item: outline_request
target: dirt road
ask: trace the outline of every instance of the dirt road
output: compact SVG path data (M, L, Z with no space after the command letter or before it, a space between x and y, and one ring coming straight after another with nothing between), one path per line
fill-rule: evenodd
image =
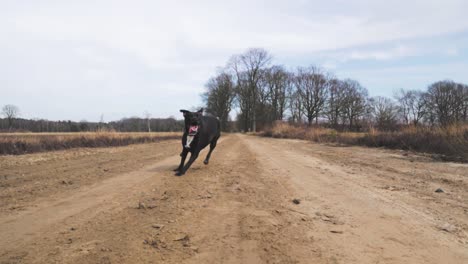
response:
M357 147L336 147L295 140L268 139L242 135L223 136L213 154L210 166L204 166L201 157L184 177L175 177L171 171L178 163L179 141L173 141L106 149L82 149L0 158L0 263L468 263L468 164L437 162L412 153ZM439 187L444 192L434 192Z

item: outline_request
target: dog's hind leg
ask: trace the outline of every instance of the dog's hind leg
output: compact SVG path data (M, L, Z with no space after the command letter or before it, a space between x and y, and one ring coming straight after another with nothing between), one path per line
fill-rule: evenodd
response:
M217 144L217 141L219 137L217 138L215 138L210 144L210 149L204 161L204 164L207 165L208 165L212 152L215 148Z

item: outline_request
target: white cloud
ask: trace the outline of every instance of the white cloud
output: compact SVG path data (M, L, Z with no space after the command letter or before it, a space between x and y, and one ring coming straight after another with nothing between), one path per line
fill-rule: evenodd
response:
M368 60L385 61L398 59L403 57L407 57L419 55L423 54L426 50L403 45L397 45L392 47L386 48L364 48L344 50L321 53L320 56L321 56L327 59L326 64L333 65L350 61L363 60Z
M339 75L340 78L349 78L358 79L366 88L372 88L373 95L379 95L392 97L393 91L401 88L406 89L426 89L427 86L432 83L441 80L449 79L459 82L467 82L466 72L468 72L468 62L443 63L435 65L419 65L411 66L385 67L370 69L351 69L343 71Z
M447 48L445 51L446 54L450 56L455 56L459 54L457 53L459 53L457 48L453 47L449 47L451 48Z
M465 13L468 8L468 2L463 0L374 1L370 0L345 1L341 0L321 1L207 1L51 1L10 1L0 6L0 57L0 69L7 69L11 74L0 81L0 89L7 89L0 104L13 101L24 108L29 107L32 111L41 110L42 105L32 102L27 106L22 106L21 98L40 89L43 95L58 94L64 90L68 93L75 93L77 100L86 100L91 92L98 97L104 97L115 92L128 95L126 100L134 100L146 104L151 104L150 99L138 97L133 91L145 92L155 98L159 95L168 94L181 104L200 104L200 98L194 98L210 75L234 53L240 52L250 47L264 47L285 61L292 57L326 53L330 56L329 67L350 60L371 60L384 61L418 55L425 52L424 47L399 44L403 40L423 37L428 38L468 30L468 19ZM65 118L72 115L63 110L61 114L44 112L43 116L51 118ZM447 55L455 55L458 49L445 48ZM155 105L153 116L164 113ZM127 111L137 112L138 103ZM377 45L371 49L358 48L367 45ZM123 112L115 110L116 106L108 105L113 112ZM91 108L88 113L75 113L91 115ZM379 47L383 42L387 46Z

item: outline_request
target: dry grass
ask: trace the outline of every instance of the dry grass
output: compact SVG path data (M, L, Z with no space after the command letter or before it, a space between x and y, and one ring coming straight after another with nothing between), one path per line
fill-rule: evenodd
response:
M361 145L371 147L383 147L387 148L408 150L427 153L436 154L442 159L468 162L468 125L454 126L447 128L408 127L396 132L381 132L376 130L372 130L367 133L337 132L336 130L318 127L292 126L286 123L277 123L271 128L259 134L265 136L279 138L292 138L310 140L316 142L329 142L352 145Z
M8 133L0 134L0 155L16 155L29 153L59 150L82 147L88 147L92 148L99 147L106 147L123 146L133 144L147 143L180 138L181 134L172 132L156 133L130 133L108 132L86 132L84 133Z
M384 147L388 148L409 150L435 154L441 154L440 158L468 162L468 125L464 125L460 126L453 126L446 128L414 127L408 127L396 132L384 132L372 131L359 140L358 139L358 144L373 147Z
M277 122L274 126L260 133L263 136L278 138L288 138L301 139L308 140L316 142L331 142L349 144L353 144L360 138L364 137L365 133L354 133L350 132L344 133L337 132L336 130L322 127L318 126L311 127L303 126L293 126L283 122Z

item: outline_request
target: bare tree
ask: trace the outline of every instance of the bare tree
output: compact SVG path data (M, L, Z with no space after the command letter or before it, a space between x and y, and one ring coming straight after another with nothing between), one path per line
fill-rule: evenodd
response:
M18 117L20 113L20 111L18 107L14 105L9 105L11 104L3 106L2 110L2 114L6 117L8 121L8 126L10 130L12 128L14 119Z
M353 129L357 124L358 119L365 113L366 109L366 102L368 93L366 89L360 85L360 83L354 80L346 79L343 84L345 96L343 103L344 116L347 120L350 129Z
M258 48L252 48L242 54L233 56L228 64L228 66L234 71L237 81L237 94L242 114L246 120L247 125L245 129L250 128L250 122L252 125L252 131L256 132L257 101L258 103L259 83L261 78L262 70L267 67L271 60L271 55L266 50Z
M147 111L145 111L144 114L146 120L148 132L149 133L151 132L151 128L150 123L151 114Z
M267 125L276 120L283 120L286 112L289 121L296 122L303 122L307 120L308 124L318 123L320 117L327 117L330 126L337 128L359 129L367 122L375 121L379 127L386 129L393 129L398 122L417 125L424 123L446 125L468 121L468 85L461 84L450 81L440 81L429 86L427 92L412 90L400 90L394 95L397 103L388 98L378 97L369 99L367 90L357 81L348 79L342 80L336 79L324 70L317 67L300 67L294 72L288 72L281 66L274 65L270 67L271 56L263 49L250 49L243 53L232 56L225 69L225 73L230 76L231 80L229 86L219 80L220 76L211 79L207 85L207 91L204 98L211 108L230 109L229 104L239 109L237 121L242 131L255 131L263 125ZM229 100L217 102L220 97L215 92L221 87L232 87L234 96ZM217 109L211 112L221 113ZM217 104L225 105L220 108Z
M399 113L403 120L406 125L410 124L411 122L411 109L413 104L414 98L413 94L409 91L407 90L401 89L394 93L394 98L398 101L399 105Z
M438 122L438 115L436 110L433 104L432 96L427 92L421 93L425 103L424 106L424 114L423 119L425 123L431 125L429 126L434 126L439 123Z
M304 114L304 108L302 99L298 91L294 89L293 89L291 90L290 90L288 98L289 98L289 105L291 117L291 121L294 123L301 123L303 122Z
M98 130L100 131L104 129L105 127L104 115L105 114L101 113L97 129Z
M454 109L455 115L455 122L458 123L463 123L468 121L467 119L468 103L468 85L461 84L457 82L454 88L455 90L455 105Z
M410 111L412 120L414 125L419 125L423 119L426 114L425 107L427 103L426 97L425 97L424 93L420 91L413 90L409 92L412 98Z
M391 130L395 129L395 126L397 122L397 117L398 109L394 102L390 99L385 97L378 96L370 99L369 103L374 120L378 128L385 130Z
M344 117L343 117L345 109L345 84L343 81L336 79L329 79L329 94L327 102L326 110L326 114L328 118L330 125L336 129L339 125L340 121L344 123Z
M269 73L269 69L262 69L261 72L259 81L257 85L258 89L257 90L256 115L256 129L262 128L266 125L271 123L274 118L273 108L272 103L272 96L269 84L270 79L268 75Z
M399 113L403 120L405 124L409 124L418 125L421 121L426 113L426 98L423 92L416 90L406 90L400 89L394 96L399 104L398 107Z
M282 120L283 118L286 106L287 91L291 84L291 80L289 75L287 71L281 66L276 65L266 70L266 80L268 88L268 92L270 99L272 115L272 120Z
M304 109L301 96L296 86L296 75L294 72L290 72L292 73L289 73L289 84L287 91L287 104L289 109L290 115L290 121L293 123L301 123L303 122L304 114Z
M305 112L309 126L315 118L317 124L318 118L322 112L324 108L327 95L329 82L327 77L321 68L313 67L313 66L308 68L298 68L297 73L295 80L296 88L298 92L302 99Z
M461 114L462 122L467 123L468 121L468 85L462 85L461 102L462 100L461 109Z
M252 99L251 92L248 88L247 82L244 76L246 74L244 73L237 74L237 79L235 89L235 101L239 108L240 112L237 119L244 131L250 131L252 123L252 106L253 104Z
M429 110L434 114L438 121L442 126L445 126L459 122L463 112L465 101L463 90L463 85L454 82L449 80L441 81L431 84L428 88L427 96L428 102L428 106Z
M229 116L233 103L235 93L234 88L235 87L232 74L224 72L220 72L217 76L210 79L206 85L207 92L204 95L204 99L206 103L206 107L208 112L217 116L220 120L222 130L226 131L228 127Z

